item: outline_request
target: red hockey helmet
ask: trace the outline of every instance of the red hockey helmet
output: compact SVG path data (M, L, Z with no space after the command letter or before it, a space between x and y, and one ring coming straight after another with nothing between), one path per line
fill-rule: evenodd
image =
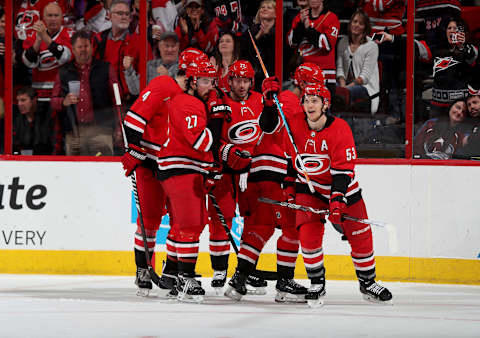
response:
M208 61L208 59L207 55L203 52L197 49L191 47L186 49L179 55L179 64L178 66L180 70L182 70L186 71L187 67L192 63L197 64L203 61Z
M325 80L322 69L316 64L309 62L301 64L295 71L294 78L294 84L299 87L302 82L306 84L315 84L319 83L323 85L325 84Z
M236 60L231 66L230 64L228 76L230 78L238 77L236 78L250 78L253 82L255 74L252 66L250 62L245 60Z
M315 84L311 85L307 85L303 90L302 96L311 95L320 96L323 100L323 104L329 106L330 106L331 99L331 95L329 90L322 84Z
M197 63L192 63L188 66L186 70L186 74L187 78L192 77L195 79L202 77L212 78L216 78L217 74L216 68L209 62L207 61L201 61Z

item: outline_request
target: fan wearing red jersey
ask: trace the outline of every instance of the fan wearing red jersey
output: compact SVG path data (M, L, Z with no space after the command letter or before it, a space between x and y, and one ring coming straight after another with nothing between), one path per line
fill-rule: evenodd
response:
M282 233L277 242L277 266L278 280L276 286L277 293L274 299L278 302L304 302L307 289L294 281L294 272L299 246L298 233L295 227L295 215L292 210L273 205L257 202L259 197L265 197L277 200L289 200L295 196L290 182L285 182L287 174L287 160L284 155L283 142L283 134L285 130L279 120L277 111L273 101L273 93L278 93L280 85L276 77L271 77L264 80L262 87L264 95L265 107L259 119L259 124L264 133L262 139L258 142L252 155L252 163L248 179L248 188L243 199L244 204L239 204L244 216L244 231L238 257L238 264L236 273L230 284L227 296L237 299L241 299L241 292L234 292L235 286L241 290L244 286L242 282L253 270L261 252L265 244L273 234L276 227L281 227ZM315 63L303 63L295 72L293 89L284 91L277 96L288 119L303 118L304 114L300 102L301 92L307 83L324 83L324 77L321 69Z
M220 108L216 105L212 105L211 116L208 116L206 104L209 98L209 94L215 83L216 69L208 62L201 62L197 65L187 67L186 75L187 79L187 92L174 97L169 103L168 128L167 139L158 155L158 177L169 201L169 210L171 218L171 230L175 235L174 248L176 252L178 261L178 283L177 287L178 295L177 300L200 302L203 298L205 291L194 277L199 248L199 241L200 235L207 221L205 178L215 167L212 147L218 148L217 130L210 123L214 120L222 119L226 114L227 107Z
M304 9L295 17L287 37L289 45L296 48L304 61L314 63L321 66L325 77L327 86L333 94L335 90L336 77L335 48L339 31L340 24L337 16L325 8L323 0L309 0L309 8Z
M139 97L128 111L124 119L124 126L128 145L128 149L121 159L127 177L136 169L137 190L142 208L142 213L150 256L154 253L157 232L165 211L166 195L156 177L158 153L166 140L168 119L168 101L186 89L186 70L188 66L208 59L204 53L193 48L183 51L179 57L179 71L175 80L168 76L160 76L152 80L142 92ZM141 220L137 219L137 228L134 238L134 248L137 271L136 283L139 289L136 293L141 296L147 296L152 286L147 269L147 264L140 225ZM177 257L175 249L175 231L170 231L167 238L167 259L161 279L172 288L177 272Z
M355 145L350 127L344 120L325 114L330 104L330 93L323 85L308 85L303 89L302 104L307 119L296 119L291 121L290 128L296 142L300 154L296 154L288 139L284 146L292 160L293 166L297 173L295 203L321 209L329 209L329 221L340 228L351 246L351 256L360 285L360 290L365 299L378 302L389 301L392 297L389 290L375 282L375 263L372 236L370 225L343 219L344 214L364 219L368 216L354 170L356 155ZM296 223L307 274L312 283L305 298L311 302L317 302L325 293L325 270L323 262L323 236L325 219L323 215L301 212L296 212ZM299 164L299 155L304 162L313 185L316 191L313 195L309 192L305 178Z

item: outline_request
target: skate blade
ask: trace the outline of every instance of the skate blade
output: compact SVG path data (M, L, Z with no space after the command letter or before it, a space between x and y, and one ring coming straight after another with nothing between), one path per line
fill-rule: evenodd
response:
M305 295L304 294L294 295L283 292L277 291L275 298L275 302L280 303L306 303Z
M178 293L179 292L174 292L173 289L163 289L159 288L157 291L158 296L161 298L174 299L177 297Z
M240 301L243 296L243 295L237 292L233 287L229 286L223 295L231 299L236 301Z
M223 287L212 287L214 291L216 296L220 296L223 295Z
M182 293L179 293L176 298L179 302L188 303L202 303L204 299L203 295L190 295Z
M363 299L371 303L381 305L389 306L393 306L394 305L392 301L393 300L383 301L376 298L366 294L362 294Z
M315 309L313 308L318 308L323 307L324 303L323 300L319 299L310 299L306 301L308 302L307 303L310 308Z
M247 285L247 294L250 295L266 295L267 293L267 291L265 287L252 287Z
M144 288L138 288L136 292L136 295L140 297L148 297L150 293L150 289Z

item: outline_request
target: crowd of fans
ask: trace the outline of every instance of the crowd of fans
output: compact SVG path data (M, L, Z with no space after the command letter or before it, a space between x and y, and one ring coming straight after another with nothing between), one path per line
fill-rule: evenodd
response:
M14 78L13 149L15 154L53 155L120 155L123 151L119 118L114 109L113 83L119 85L123 104L128 108L140 94L140 47L144 46L139 35L139 0L14 0L14 50L12 55ZM333 100L332 113L342 116L353 116L375 121L361 127L395 126L404 134L405 118L406 0L296 0L284 1L283 32L283 63L284 85L288 86L291 74L301 62L314 62L321 67ZM462 19L462 11L468 6L480 5L474 1L444 0L416 0L415 69L415 124L414 153L416 158L469 158L480 155L478 125L480 118L479 28ZM233 0L148 0L147 4L148 22L147 37L148 41L147 82L159 75L175 76L178 71L178 54L188 46L206 51L217 70L219 88L229 91L226 75L231 64L240 59L247 59L254 65L256 90L260 86L264 73L250 41L250 32L256 41L268 73L273 76L275 69L275 38L276 0L251 1ZM0 8L0 94L3 98L4 83L5 33L5 12ZM3 145L3 101L0 100L0 141ZM397 142L401 145L405 141L400 137Z

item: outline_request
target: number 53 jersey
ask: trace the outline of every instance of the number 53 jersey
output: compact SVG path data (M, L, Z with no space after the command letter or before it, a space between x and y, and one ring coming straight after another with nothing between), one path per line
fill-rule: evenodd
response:
M298 149L298 157L286 133L284 139L284 148L288 157L291 159L293 166L297 174L296 182L299 182L308 191L306 187L307 182L303 173L300 159L303 161L308 175L317 193L318 193L328 201L330 198L332 182L335 175L340 175L344 178L345 186L345 194L347 200L355 195L360 195L360 188L354 173L355 162L357 157L355 145L351 129L347 123L342 119L327 115L327 120L322 130L312 130L305 119L297 118L289 121L293 137Z

